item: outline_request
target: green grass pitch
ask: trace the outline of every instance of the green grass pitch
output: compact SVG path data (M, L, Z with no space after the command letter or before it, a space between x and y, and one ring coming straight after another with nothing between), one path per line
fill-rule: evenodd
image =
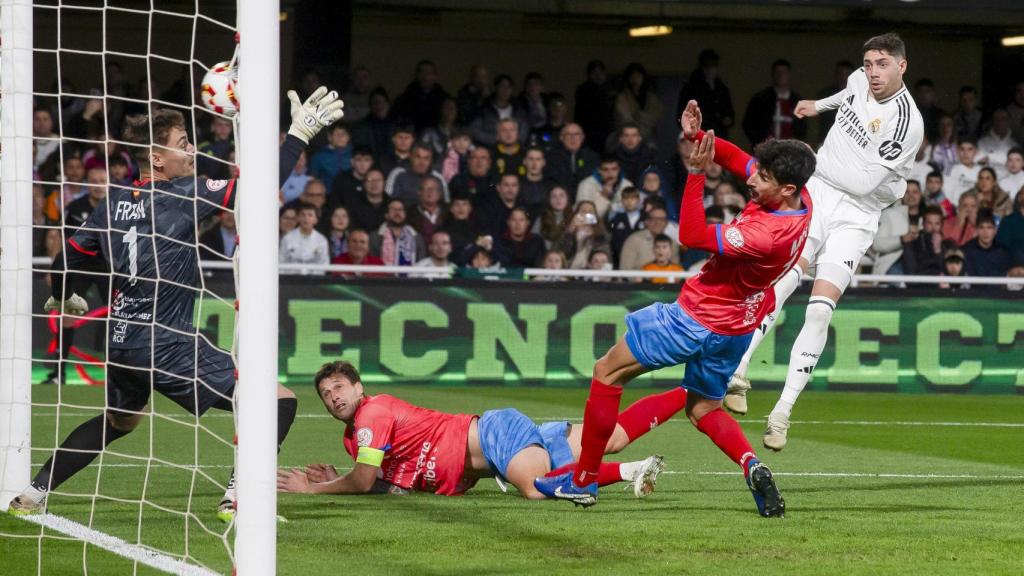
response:
M796 408L789 446L781 453L759 452L775 471L788 508L785 520L759 518L738 469L683 418L665 424L620 454L617 459L639 459L655 452L666 455L667 468L653 496L641 502L614 486L603 489L598 505L584 511L562 502L529 502L501 492L487 479L465 496L450 498L429 495L336 497L280 496L278 512L289 520L278 529L278 574L896 574L1021 574L1024 545L1024 396L909 395L808 392ZM196 455L193 428L177 422L190 418L159 397L156 410L175 419L158 418L112 446L125 456L106 456L101 474L92 466L62 488L99 499L53 495L49 511L91 526L105 533L175 554L187 553L216 571L231 572L214 509L222 492L208 479L165 465L145 469L136 457L153 452L159 462L200 463L204 472L224 483L231 449L201 433ZM40 527L5 516L0 519L0 575L83 574L83 556L90 574L131 574L133 563L73 539L39 538ZM477 412L512 405L538 420L581 416L586 391L535 388L391 386L387 391L410 401L446 411ZM323 461L349 466L340 443L341 424L326 416L310 386L297 387L300 414L279 458L283 466ZM38 408L33 421L34 446L53 446L55 433L62 437L102 400L99 388L66 387L59 424L53 408ZM751 415L742 419L747 436L758 446L762 419L778 393L767 391L751 395ZM230 440L231 419L213 411L201 423ZM55 401L57 389L35 387L35 402ZM628 390L622 406L651 390ZM189 521L160 507L195 514ZM46 454L36 451L32 461L40 463ZM156 573L139 565L137 574ZM145 496L148 505L131 503Z

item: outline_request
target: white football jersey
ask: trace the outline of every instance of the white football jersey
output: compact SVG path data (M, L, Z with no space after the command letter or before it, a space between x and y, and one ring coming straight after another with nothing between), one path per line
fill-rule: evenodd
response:
M862 67L849 76L846 88L833 96L816 102L816 109L820 111L837 109L836 119L817 155L816 175L834 187L848 194L853 201L865 210L877 213L903 196L916 154L923 141L924 131L922 118L913 99L905 86L885 100L876 101L870 93L868 80Z

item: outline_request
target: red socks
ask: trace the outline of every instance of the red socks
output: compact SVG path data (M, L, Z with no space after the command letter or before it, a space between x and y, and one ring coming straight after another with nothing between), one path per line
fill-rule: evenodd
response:
M576 486L582 487L597 481L604 452L609 439L613 433L617 422L619 406L623 391L623 387L607 385L595 379L592 382L589 396L584 410L583 433L581 441L581 453L577 468L579 472L573 475L573 481Z
M612 463L601 463L597 480L599 486L604 486L616 483L623 480L620 469L620 464L616 462ZM550 477L557 476L576 469L576 463L570 463L549 472L545 477Z
M749 458L756 457L753 449L746 438L739 424L721 408L708 413L699 420L696 425L698 429L705 434L729 457L746 471L746 463Z
M622 426L631 442L663 423L685 408L687 396L687 391L683 388L678 386L668 391L644 397L636 401L618 416L617 423Z

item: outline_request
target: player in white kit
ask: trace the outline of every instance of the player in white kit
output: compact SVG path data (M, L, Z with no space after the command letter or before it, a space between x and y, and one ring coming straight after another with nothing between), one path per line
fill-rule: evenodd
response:
M776 307L757 330L741 363L731 381L724 404L730 410L742 414L747 412L746 392L751 386L745 375L753 352L772 326L785 301L794 291L810 264L817 264L815 279L803 326L792 348L784 391L770 415L763 441L767 448L780 451L786 444L789 419L794 403L806 384L826 344L829 324L837 303L874 238L882 209L903 198L906 181L924 136L922 118L903 80L907 65L905 45L898 35L889 33L868 40L863 47L863 67L850 75L845 89L823 100L799 102L795 111L798 117L814 117L824 111L837 110L836 119L817 155L817 169L807 185L815 206L810 233L798 264L775 285Z

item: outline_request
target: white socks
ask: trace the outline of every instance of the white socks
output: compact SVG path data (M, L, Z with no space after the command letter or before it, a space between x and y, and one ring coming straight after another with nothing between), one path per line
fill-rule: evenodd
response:
M822 296L811 296L806 311L804 324L792 347L789 366L784 390L772 413L781 413L787 417L791 414L794 403L808 382L827 341L828 329L836 303L829 298Z
M765 317L758 329L754 331L751 341L735 372L736 375L745 376L752 357L758 347L767 334L773 327L785 303L799 285L801 278L801 271L799 266L793 266L773 287L776 300L775 309Z

